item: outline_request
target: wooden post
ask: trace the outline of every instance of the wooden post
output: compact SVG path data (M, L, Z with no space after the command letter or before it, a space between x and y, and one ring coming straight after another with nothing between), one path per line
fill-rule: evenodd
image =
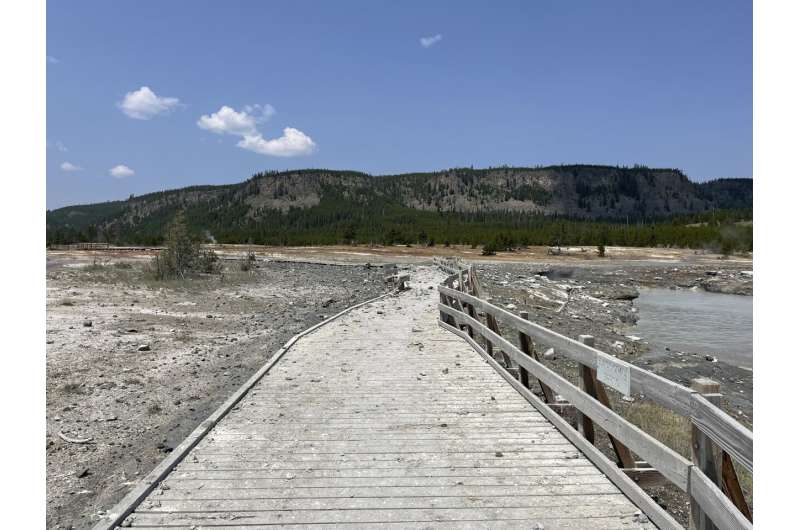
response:
M473 305L471 304L465 304L467 311L468 315L474 319L477 320L477 313ZM475 335L473 330L471 326L469 326L468 330L470 337L474 339Z
M487 327L492 331L499 334L498 326L493 316L487 312L485 315ZM494 357L499 363L503 364L503 360L502 355L498 355L494 350L493 344L489 341L487 341L488 349L488 353Z
M698 468L716 484L719 485L719 477L715 460L712 440L693 424L692 429L692 461ZM701 394L713 404L718 405L720 401L719 383L707 378L699 378L691 380L691 388ZM692 528L696 530L716 530L716 527L691 496L691 503L690 507Z
M618 465L625 469L635 469L637 466L634 458L627 446L623 444L613 436L609 435L611 443L617 457ZM596 398L606 407L611 409L610 401L606 392L604 385L597 378L597 374L596 370L592 369L590 371L595 387Z
M579 372L580 388L592 397L596 399L596 392L591 368L585 365L579 363ZM578 430L590 443L594 444L595 440L595 436L593 423L591 419L577 410L577 422ZM587 335L580 335L578 341L589 346L594 346L594 337Z
M460 270L458 270L458 286L457 290L464 293L464 287L463 272ZM456 298L455 301L457 305L457 309L462 313L466 313L463 305L460 299ZM471 327L467 324L463 323L459 323L458 327L463 330L466 329L469 331L470 336L472 335L471 331Z
M538 362L542 362L534 347L531 337L520 330L519 338L521 349L524 353L532 357ZM554 392L546 385L539 380L537 380L543 391L545 403L553 404L555 401ZM530 374L520 365L520 381L530 389ZM526 311L520 311L520 317L529 321L529 313Z
M500 355L495 354L493 344L487 339L485 342L485 348L486 352L513 374L517 370L513 366L510 358L507 353L500 350ZM480 298L481 287L474 266L469 266L468 273L473 296ZM487 327L492 331L501 336L501 333L496 318L487 312L485 314Z
M519 330L518 337L521 351L529 356L532 356L533 348L532 340L528 335ZM531 389L530 379L528 371L521 365L519 368L519 380L526 388ZM522 318L528 320L529 316L528 311L521 311L518 315Z
M722 451L721 473L724 491L729 498L737 507L744 516L752 523L752 513L742 491L741 486L730 456L726 451Z
M470 280L471 295L480 298L481 296L481 290L480 283L477 277L474 266L469 266L468 273ZM485 352L489 355L497 360L493 352L493 343L484 337ZM490 321L491 316L487 313L486 316L487 325L491 330Z
M446 313L440 311L440 317L444 322L449 324L456 328L457 325L455 319L450 315ZM448 306L452 307L452 304L447 296L440 292L440 300L442 304Z

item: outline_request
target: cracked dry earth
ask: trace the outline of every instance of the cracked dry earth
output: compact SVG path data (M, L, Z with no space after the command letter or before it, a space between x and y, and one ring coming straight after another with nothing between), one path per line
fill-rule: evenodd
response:
M223 275L166 283L148 280L142 263L135 260L92 263L68 261L48 256L46 333L47 367L47 527L52 529L89 528L110 508L293 335L348 306L386 292L383 281L386 271L376 268L295 263L260 262L254 271L240 272L236 263L227 264Z

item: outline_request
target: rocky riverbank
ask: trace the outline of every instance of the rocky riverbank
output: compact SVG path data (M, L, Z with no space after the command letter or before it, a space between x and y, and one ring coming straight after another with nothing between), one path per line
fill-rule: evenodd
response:
M687 351L673 351L642 357L642 353L649 352L650 346L636 334L635 325L639 317L635 302L641 287L653 287L676 289L696 288L729 294L752 295L753 274L740 263L727 264L721 259L719 264L667 264L638 262L595 265L558 265L511 263L478 265L479 276L493 302L514 311L528 310L531 319L572 338L587 334L595 336L596 347L688 386L693 377L711 377L721 383L729 411L746 424L752 424L752 371L727 364L712 354Z

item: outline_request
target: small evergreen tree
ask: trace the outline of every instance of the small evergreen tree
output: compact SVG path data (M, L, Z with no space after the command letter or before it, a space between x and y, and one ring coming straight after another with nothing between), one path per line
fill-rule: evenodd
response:
M154 276L160 280L172 278L185 278L190 272L195 271L207 273L216 273L221 271L219 260L215 253L210 250L203 250L190 236L183 211L179 211L168 227L165 239L165 248L156 255L153 261L151 269Z

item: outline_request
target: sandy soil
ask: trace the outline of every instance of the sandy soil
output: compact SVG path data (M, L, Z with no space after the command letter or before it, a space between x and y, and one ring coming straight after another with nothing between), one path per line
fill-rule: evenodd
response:
M48 253L47 292L47 528L89 528L97 519L97 512L106 510L124 496L136 480L147 473L294 334L348 306L385 292L383 268L294 263L261 263L253 272L238 272L238 262L227 262L225 274L165 284L147 280L142 270L147 253L120 252L98 253Z
M478 263L540 263L610 265L622 261L631 264L638 262L659 263L717 263L722 261L720 255L698 250L620 247L606 247L606 257L598 258L595 247L562 247L560 255L551 255L548 247L533 246L511 252L501 252L494 256L482 256L482 249L461 245L428 247L419 245L396 245L391 247L345 246L315 247L254 247L256 251L277 259L286 259L317 260L325 262L351 262L362 263L366 261L373 264L392 263L430 263L433 257L451 256ZM742 265L752 264L752 256L732 256L723 261ZM237 252L240 246L220 246L218 250L223 253L228 249Z
M681 263L712 264L722 261L752 268L752 256L734 256L722 260L720 255L700 250L626 247L607 246L604 259L597 256L595 247L562 247L560 255L551 255L547 246L533 246L511 252L503 252L493 256L481 256L482 249L461 245L427 247L420 245L368 246L364 245L344 246L277 247L253 245L207 245L221 256L236 259L245 249L251 250L264 259L291 261L349 264L369 264L378 265L392 263L412 264L417 263L430 264L434 257L451 256L478 263L530 263L612 265L619 262L630 264L641 262L670 264ZM127 248L115 248L105 254L110 255L144 258L156 253L156 248ZM52 251L47 254L67 260L77 260L78 252Z

